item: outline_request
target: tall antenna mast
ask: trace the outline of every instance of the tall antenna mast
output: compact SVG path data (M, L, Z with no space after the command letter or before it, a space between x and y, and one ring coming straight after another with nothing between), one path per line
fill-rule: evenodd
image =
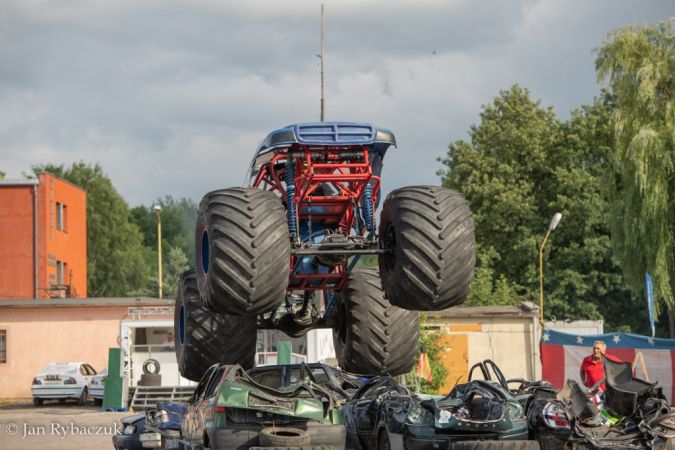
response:
M321 99L320 103L321 111L320 118L321 116L321 122L325 121L324 120L324 107L325 103L324 94L324 6L322 3L321 8L321 53L320 57L321 63Z

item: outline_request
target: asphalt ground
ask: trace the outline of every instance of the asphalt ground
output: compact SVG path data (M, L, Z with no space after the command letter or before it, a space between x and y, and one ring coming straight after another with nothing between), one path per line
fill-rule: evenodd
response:
M128 412L103 412L101 407L92 405L78 406L73 402L60 403L56 401L48 401L42 406L36 407L29 403L0 406L0 448L4 450L47 450L76 449L80 450L91 449L113 449L112 436L122 432L121 418L133 413Z

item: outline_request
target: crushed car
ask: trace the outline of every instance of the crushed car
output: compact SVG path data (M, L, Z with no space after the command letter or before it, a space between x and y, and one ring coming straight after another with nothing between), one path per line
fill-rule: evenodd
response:
M120 421L122 428L122 433L113 435L112 440L115 450L143 450L143 446L140 440L140 436L145 432L146 412L141 412L123 417Z
M413 450L424 449L458 449L462 448L483 449L491 448L494 441L500 441L499 448L520 449L539 449L538 443L528 440L528 428L523 406L512 394L498 367L488 360L475 365L470 372L468 382L456 385L447 396L417 394L398 384L392 377L386 376L375 377L366 382L342 409L343 420L347 429L347 447L354 449L380 450L401 449ZM475 369L479 369L486 379L470 379ZM499 375L500 381L492 380L491 370Z
M207 370L188 403L158 403L157 408L148 409L146 416L145 432L140 438L144 448L177 448L181 444L187 447L204 447L213 450L241 449L259 446L282 447L329 446L336 450L345 449L345 431L340 410L342 406L360 386L361 382L327 365L316 363L257 367L245 372L239 365L214 365Z
M532 395L527 408L527 415L532 437L545 449L652 449L673 448L675 433L675 415L657 383L650 383L634 377L630 363L612 361L602 356L606 378L588 390L574 380L567 380L562 390L547 386L531 386ZM607 389L599 396L590 393L604 381Z
M146 409L145 422L145 432L141 434L139 440L144 448L156 448L166 450L180 449L181 440L180 429L188 409L188 405L184 403L168 402L158 402L155 407Z

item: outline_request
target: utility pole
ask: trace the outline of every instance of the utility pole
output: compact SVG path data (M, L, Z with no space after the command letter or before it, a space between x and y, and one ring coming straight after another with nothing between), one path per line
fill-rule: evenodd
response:
M324 94L324 6L322 3L321 8L321 53L320 57L321 63L321 99L320 104L321 112L320 117L322 123L324 120L324 107L325 103Z

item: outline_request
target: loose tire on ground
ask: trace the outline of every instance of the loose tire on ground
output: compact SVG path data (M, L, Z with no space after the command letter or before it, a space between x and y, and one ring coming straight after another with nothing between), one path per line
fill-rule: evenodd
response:
M419 333L419 314L415 311L408 311L392 305L384 298L378 269L373 267L353 270L345 286L337 297L334 308L335 324L333 331L333 339L339 365L346 372L370 376L385 374L394 376L408 373L415 363Z
M435 311L458 305L465 301L470 291L475 263L475 241L473 220L469 206L463 195L450 189L434 186L418 186L398 189L388 194L382 209L379 228L379 235L385 247L395 251L378 256L383 288L392 304L405 309L423 311Z
M255 357L255 345L257 333L257 321L255 317L240 317L223 315L210 311L201 304L194 270L189 270L182 274L178 284L178 291L176 295L174 317L174 329L176 357L181 375L190 380L199 381L208 368L215 363L238 364L247 370L253 366Z
M77 404L80 406L84 406L86 403L88 396L88 391L86 387L84 387L80 395L77 400Z
M161 368L160 364L157 360L153 359L149 359L144 362L143 367L143 373L146 374L157 374L159 373Z
M307 431L295 428L279 427L268 427L262 429L259 435L259 440L262 447L304 447L310 445L310 436Z
M253 316L275 309L285 298L290 266L290 249L289 232L285 210L279 198L271 192L253 188L230 188L211 192L205 195L200 204L197 219L195 241L195 254L198 286L203 304L212 311L230 315Z
M496 440L494 441L461 441L453 444L453 450L539 450L540 448L538 441L526 440Z
M155 374L145 373L142 374L138 383L139 386L161 386L161 374Z

